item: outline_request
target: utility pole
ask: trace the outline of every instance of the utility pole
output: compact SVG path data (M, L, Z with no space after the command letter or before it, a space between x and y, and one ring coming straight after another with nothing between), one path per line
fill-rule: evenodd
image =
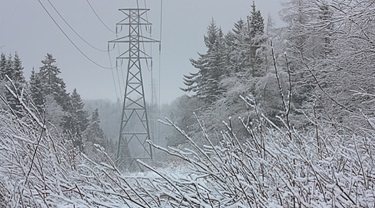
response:
M116 33L125 26L128 28L128 35L109 41L109 44L128 44L128 49L120 54L116 59L116 66L119 61L128 60L126 81L119 136L117 154L117 164L121 167L134 170L136 167L136 160L153 160L153 155L151 145L147 143L148 140L152 140L150 132L149 121L146 105L145 93L142 75L142 63L148 59L152 58L141 48L141 44L150 43L160 42L147 37L142 36L142 27L151 27L151 23L147 19L146 13L150 10L146 9L134 8L136 9L118 9L126 16L123 20L116 24Z

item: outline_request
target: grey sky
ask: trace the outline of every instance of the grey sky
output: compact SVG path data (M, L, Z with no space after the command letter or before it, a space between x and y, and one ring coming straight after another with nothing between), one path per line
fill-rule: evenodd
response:
M103 69L90 62L74 47L54 24L40 5L37 0L2 0L0 10L0 52L7 54L17 51L22 60L27 80L33 67L37 70L41 65L41 61L47 53L53 54L62 72L61 76L65 81L70 92L75 87L84 99L109 99L114 100L120 95L118 79L116 77L114 85L110 69ZM177 97L184 93L178 87L183 87L182 76L196 70L190 65L189 58L197 58L197 52L205 52L205 47L203 41L207 26L213 17L226 34L237 20L246 18L250 11L252 2L248 0L163 0L163 20L161 84L161 102L165 103L173 101ZM88 42L98 48L107 50L107 41L117 38L114 34L103 26L91 10L86 0L70 0L58 1L50 0L71 26ZM114 30L115 24L124 17L117 9L121 8L136 7L135 0L128 1L112 0L91 0L89 1L107 26ZM49 4L47 0L41 0L62 28L84 53L96 62L106 67L110 66L109 57L107 53L97 51L89 46L76 36L62 20ZM160 16L160 0L145 1L150 9L149 19L153 24L152 37L159 40ZM269 13L278 22L278 12L281 7L278 0L259 0L255 3L266 20ZM152 47L154 77L157 81L159 71L158 54L158 45ZM143 70L147 100L149 100L151 84L150 73L145 66ZM110 54L113 67L115 57L118 53L117 49ZM123 78L119 78L122 94L123 92ZM139 0L140 7L144 7L144 1ZM115 92L115 84L117 89L117 96ZM121 77L121 68L118 73ZM115 77L117 72L113 70ZM147 48L150 54L151 49Z

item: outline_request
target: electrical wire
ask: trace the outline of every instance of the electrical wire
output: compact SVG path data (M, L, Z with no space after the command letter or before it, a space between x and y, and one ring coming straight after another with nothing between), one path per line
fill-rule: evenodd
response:
M74 33L83 41L88 45L94 49L101 52L108 52L108 50L103 50L96 47L91 44L87 41L72 27L66 20L62 15L52 3L50 0L47 0L51 6L60 17Z
M111 32L115 34L116 34L116 32L109 28L100 17L89 1L90 0L86 0L89 6L98 19L104 26L105 27Z
M116 97L117 98L119 98L118 92L115 79L113 71L113 69L112 69L111 69L112 78L114 86ZM111 68L112 68L112 61L110 54L109 52L108 55L109 61ZM122 96L121 99L122 101ZM120 95L121 97L121 94Z
M121 97L120 95L121 100L123 100L123 96L121 96L125 94L126 93L122 91L121 83L120 80L118 70L117 68L116 71L118 83L120 93Z
M147 57L145 60L147 69L148 71L152 71L152 60L151 63L151 68L148 60ZM142 42L142 47L144 52L146 53L145 44L146 43ZM146 19L147 23L149 23L148 14L146 11L145 16L146 14ZM147 5L146 0L144 0L144 8L147 9ZM151 28L150 26L150 31L148 31L151 39L152 37ZM141 28L140 32L142 39L143 37L143 31ZM150 55L152 58L152 45L151 43ZM137 1L137 5L139 9L139 7L138 0ZM145 28L147 32L147 25L145 25Z
M160 34L159 34L160 36L160 44L162 40L162 36L163 22L163 0L161 0L161 4L160 9L161 7L160 12L160 32L159 30ZM161 46L160 49L158 50L161 50Z
M159 37L159 52L158 50L159 55L159 59L158 64L159 64L158 69L159 67L158 73L159 71L158 84L158 98L159 96L158 103L158 117L161 118L161 77L162 71L161 73L162 63L162 39L163 21L163 0L161 0L160 5L160 14ZM158 129L158 135L160 139L161 131L161 126L159 122Z
M116 62L116 71L118 83L121 95L123 95L125 92L123 94L122 90L120 78L119 74L119 70L117 66L117 59ZM122 96L121 97L122 99Z
M160 108L161 100L161 77L162 71L161 73L162 61L162 40L163 22L163 0L161 0L160 9L160 23L159 40L159 64L158 62L159 66L159 87L158 91L159 97L159 106Z
M40 0L38 0L39 3L48 15L52 20L54 23L64 35L75 48L88 60L97 66L104 69L113 69L113 68L102 66L104 65L99 64L92 59L83 52L71 39L60 26L47 9Z
M121 59L121 63L120 67L122 79L123 82L122 83L125 88L126 86L126 84L124 72L122 65L123 66L124 61L125 60ZM120 45L118 45L118 51L119 57L121 54L120 50Z

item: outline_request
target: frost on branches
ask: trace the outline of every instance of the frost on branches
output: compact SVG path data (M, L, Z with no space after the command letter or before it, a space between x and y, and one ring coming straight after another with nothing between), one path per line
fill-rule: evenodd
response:
M139 164L150 171L143 173L121 173L108 157L107 163L97 163L74 150L72 141L66 140L56 134L52 135L46 126L20 98L19 101L23 108L23 118L19 119L4 110L0 112L0 194L0 205L7 207L178 207L352 207L373 207L375 202L375 171L373 153L375 149L374 139L375 128L364 129L360 134L352 133L349 128L337 128L333 132L322 123L317 123L315 133L300 133L296 130L276 128L266 116L260 114L258 123L247 123L245 119L239 118L248 133L248 139L244 142L240 142L231 126L225 123L219 145L213 145L202 125L203 138L210 144L202 147L170 121L166 123L174 127L192 144L190 149L163 148L153 144L155 148L162 150L183 161L184 173L179 173L171 167L168 172L139 161ZM242 100L252 108L252 97L247 97Z

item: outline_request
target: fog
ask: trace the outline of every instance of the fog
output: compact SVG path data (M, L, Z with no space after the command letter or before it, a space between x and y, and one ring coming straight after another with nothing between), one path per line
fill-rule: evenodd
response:
M122 97L124 89L124 74L127 64L117 70L103 69L90 61L67 39L37 1L11 0L13 1L3 1L0 10L1 31L0 36L0 52L7 54L17 52L23 61L25 76L29 76L33 67L39 68L47 52L53 54L62 72L61 76L67 84L68 90L72 91L75 87L84 99L108 99L112 101ZM163 10L161 10L161 1L148 1L146 6L151 9L148 15L149 21L153 23L152 37L160 40L160 23L162 18L162 50L160 56L157 43L145 49L153 58L154 87L157 101L168 104L183 93L179 88L183 86L182 75L195 71L188 59L197 57L197 52L205 53L205 47L203 41L207 26L213 18L225 33L232 29L234 22L240 19L245 19L251 10L252 2L247 0L220 1L214 0L191 0L187 1L163 0ZM76 1L72 0L60 1L51 1L53 5L70 26L66 25L47 0L40 0L58 24L77 47L89 58L98 64L107 67L115 67L115 58L120 52L125 50L127 46L121 46L120 51L116 50L109 53L98 51L83 41L70 27L74 29L86 42L101 50L107 50L107 42L116 38L115 34L108 29L115 30L115 24L125 17L118 9L136 7L136 1L129 2L117 0L106 1L90 0L89 2L100 18L100 21L86 1ZM279 2L274 0L254 1L266 20L269 13L277 23L281 23L278 19L278 11L281 7ZM147 101L151 100L151 68L144 67L143 71ZM139 1L139 7L145 8L145 1Z

